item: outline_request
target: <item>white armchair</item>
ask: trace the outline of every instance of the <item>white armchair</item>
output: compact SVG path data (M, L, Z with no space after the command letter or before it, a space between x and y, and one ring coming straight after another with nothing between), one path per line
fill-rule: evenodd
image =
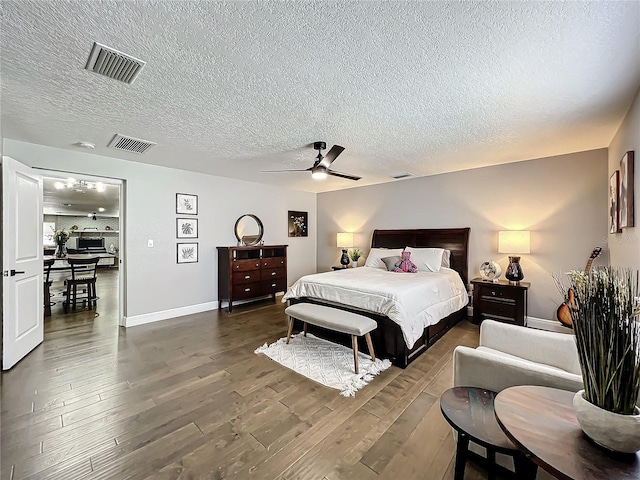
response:
M508 387L520 385L535 385L552 387L576 392L583 388L583 384L574 335L546 331L511 325L486 319L480 326L480 345L475 349L463 346L456 347L454 354L454 386L471 386L483 388L498 392Z

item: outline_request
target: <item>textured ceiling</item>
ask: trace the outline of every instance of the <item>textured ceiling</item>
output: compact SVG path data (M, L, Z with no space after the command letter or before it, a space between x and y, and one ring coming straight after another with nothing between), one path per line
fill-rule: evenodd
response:
M2 134L8 138L67 149L80 140L95 142L97 154L318 192L389 181L391 175L407 171L421 176L608 146L640 84L640 2L362 2L48 1L2 1ZM148 62L133 85L127 85L83 70L94 40ZM310 167L316 155L310 144L318 139L347 148L333 166L336 170L362 176L359 183L333 177L321 183L311 179L309 173L263 174L260 170ZM116 132L159 143L142 156L105 147Z

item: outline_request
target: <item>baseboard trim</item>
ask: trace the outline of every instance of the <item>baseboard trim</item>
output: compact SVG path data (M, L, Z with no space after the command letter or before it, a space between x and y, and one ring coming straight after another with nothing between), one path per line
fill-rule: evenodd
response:
M132 316L124 316L124 327L131 327L155 322L206 311L214 310L218 308L218 301L213 301L204 303L192 305L171 309Z
M535 317L527 316L527 327L550 331L551 331L569 334L573 334L573 330L569 328L562 325L559 321L555 320L544 319Z

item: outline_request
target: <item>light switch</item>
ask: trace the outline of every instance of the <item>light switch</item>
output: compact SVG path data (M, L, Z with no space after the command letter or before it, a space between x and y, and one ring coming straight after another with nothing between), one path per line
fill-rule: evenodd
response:
M154 247L154 243L153 239L148 239L147 245L149 248L153 248Z

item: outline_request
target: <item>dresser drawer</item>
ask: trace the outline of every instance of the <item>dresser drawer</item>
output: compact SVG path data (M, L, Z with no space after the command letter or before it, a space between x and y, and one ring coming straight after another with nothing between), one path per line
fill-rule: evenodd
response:
M263 285L262 290L262 294L271 294L287 290L286 278L278 278L271 281L265 279L262 284Z
M262 280L276 279L286 277L286 269L281 267L277 268L262 268Z
M245 270L243 271L237 271L233 272L233 283L234 285L238 284L242 284L255 282L259 282L261 279L260 270Z
M260 260L256 259L251 260L236 260L232 262L232 269L235 273L237 271L260 270Z
M253 282L255 283L250 283L235 285L233 289L233 300L236 300L252 298L261 295L261 282Z
M274 257L270 258L266 258L262 259L262 264L263 268L269 268L284 267L286 263L286 258L284 257Z

